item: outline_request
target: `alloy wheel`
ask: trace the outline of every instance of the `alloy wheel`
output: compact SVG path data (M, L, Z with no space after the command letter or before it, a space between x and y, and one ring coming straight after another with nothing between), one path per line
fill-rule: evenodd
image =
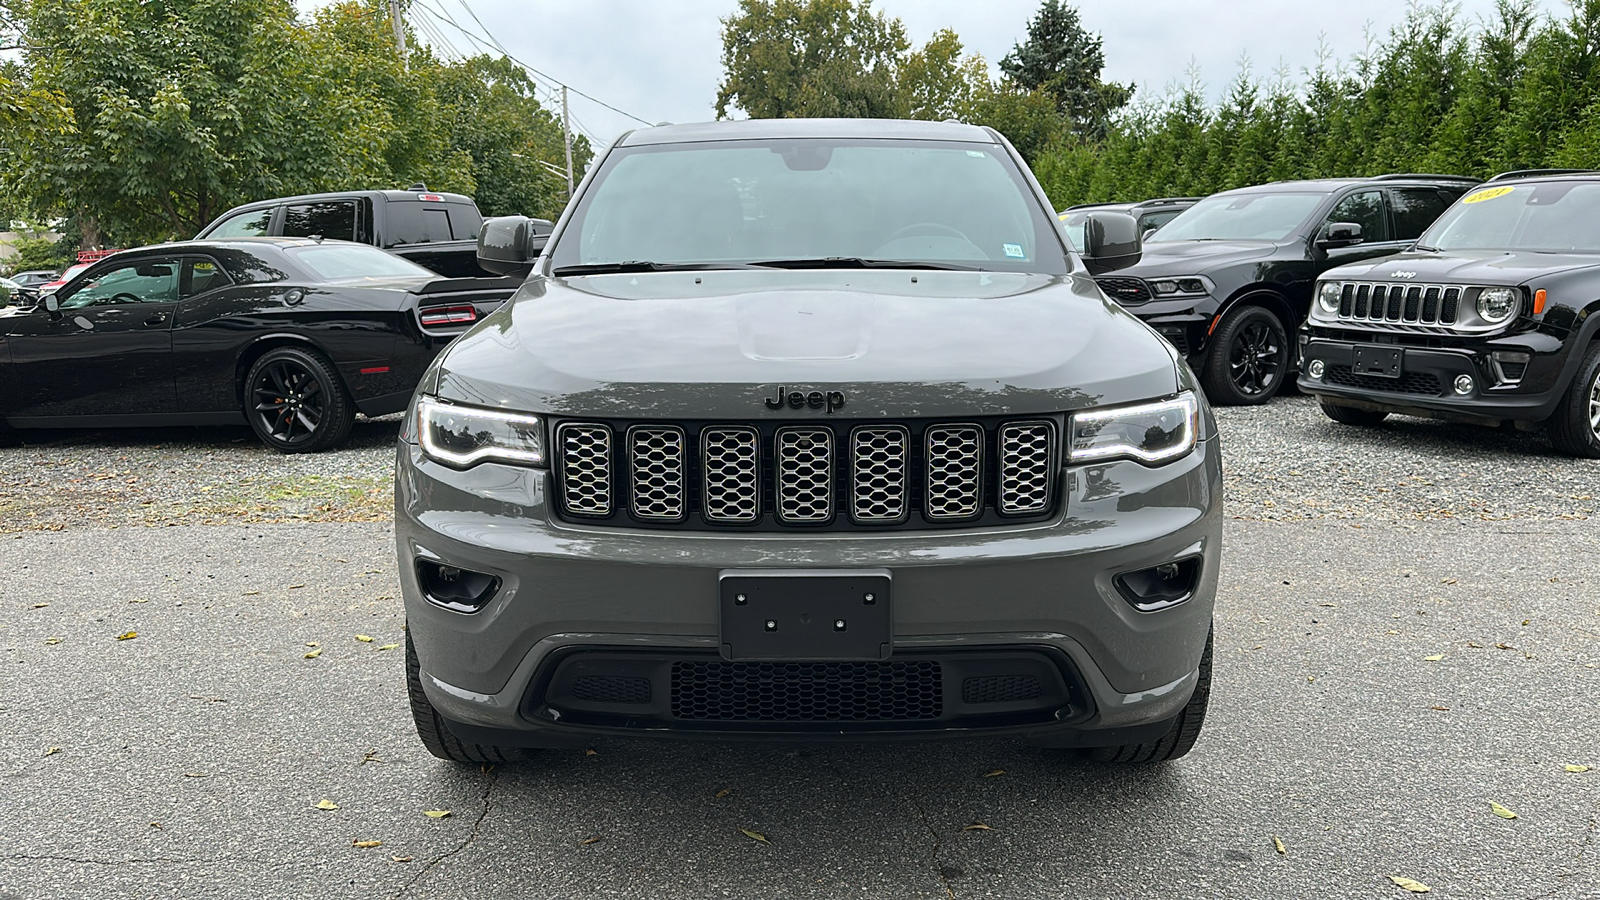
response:
M277 359L259 371L252 387L253 411L261 430L275 441L288 445L303 443L311 439L322 425L327 413L327 396L316 374L294 359Z
M1275 329L1269 322L1258 320L1247 324L1238 334L1229 350L1229 363L1231 379L1241 393L1252 396L1259 395L1275 387L1282 373L1282 346Z
M1587 415L1590 432L1595 439L1600 440L1600 369L1597 369L1589 388L1588 395Z

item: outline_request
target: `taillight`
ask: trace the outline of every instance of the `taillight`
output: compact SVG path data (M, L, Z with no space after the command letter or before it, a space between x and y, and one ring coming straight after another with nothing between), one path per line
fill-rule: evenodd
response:
M477 312L474 306L453 306L424 309L419 312L420 322L425 326L442 326L470 324L477 320Z
M419 195L419 199L426 201L432 201L437 202L442 201L446 198L438 194L424 193Z

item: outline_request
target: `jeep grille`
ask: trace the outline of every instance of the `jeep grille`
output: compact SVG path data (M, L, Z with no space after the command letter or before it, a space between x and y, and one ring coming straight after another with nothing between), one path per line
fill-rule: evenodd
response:
M1341 287L1338 320L1345 322L1365 322L1393 325L1452 326L1456 323L1462 292L1459 286L1373 283L1346 283Z
M851 426L850 422L734 424L559 422L555 430L558 513L586 521L665 527L747 526L755 528L937 526L992 524L1047 517L1056 507L1060 423L1054 418L960 423L870 423Z

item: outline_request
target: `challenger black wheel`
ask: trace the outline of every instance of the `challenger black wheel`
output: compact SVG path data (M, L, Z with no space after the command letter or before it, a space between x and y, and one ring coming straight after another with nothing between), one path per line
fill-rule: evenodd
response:
M1215 405L1233 406L1262 404L1278 393L1287 375L1290 363L1290 343L1283 323L1269 310L1261 306L1241 305L1229 311L1218 324L1200 375L1208 399Z
M244 412L252 428L264 443L284 453L314 452L327 449L341 442L349 435L355 416L355 408L331 364L315 352L289 347L279 347L266 353L251 366L245 382Z
M1371 410L1339 405L1326 401L1321 401L1320 406L1323 413L1329 418L1342 424L1354 426L1373 426L1379 424L1387 418L1388 412Z
M491 764L524 762L538 752L532 749L499 747L467 743L462 741L449 731L448 724L437 712L423 691L420 674L420 664L408 630L405 641L407 685L411 709L418 735L426 749L435 757L460 763Z
M1600 343L1591 343L1583 357L1577 372L1548 424L1548 431L1552 444L1560 453L1581 458L1600 458Z
M1167 734L1156 740L1144 743L1085 749L1083 753L1093 760L1106 763L1139 763L1162 762L1178 759L1190 752L1199 737L1208 705L1212 660L1212 635L1209 634L1198 668L1198 676L1194 692Z

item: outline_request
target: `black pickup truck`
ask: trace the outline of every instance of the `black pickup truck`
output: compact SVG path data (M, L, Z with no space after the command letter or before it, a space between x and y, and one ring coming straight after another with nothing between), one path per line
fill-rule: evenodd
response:
M355 191L304 195L258 201L233 208L208 225L196 239L221 239L257 236L313 237L354 241L374 245L448 277L481 277L493 274L478 267L476 241L483 218L471 197L458 194L429 192L422 184L407 190ZM553 224L546 220L530 220L536 233L548 234Z

